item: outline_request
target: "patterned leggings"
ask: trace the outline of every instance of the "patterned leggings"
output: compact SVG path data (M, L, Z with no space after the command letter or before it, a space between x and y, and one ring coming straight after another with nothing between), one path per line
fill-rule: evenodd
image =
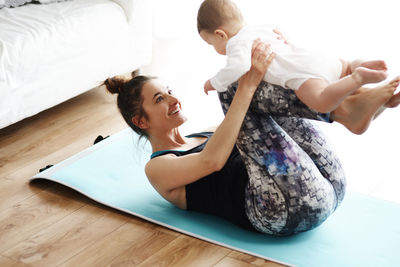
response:
M326 115L314 112L303 104L296 96L293 91L263 82L256 91L238 137L237 145L247 169L249 176L249 182L246 188L246 213L254 228L263 233L280 236L285 236L312 229L326 220L333 212L343 199L345 191L345 176L338 158L334 153L324 135L311 120L326 121ZM226 113L232 100L237 87L237 83L233 83L226 92L218 93L224 113Z

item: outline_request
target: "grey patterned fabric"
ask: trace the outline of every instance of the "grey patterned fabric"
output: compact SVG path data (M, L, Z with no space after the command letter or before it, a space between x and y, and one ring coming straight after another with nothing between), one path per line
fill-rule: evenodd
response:
M0 8L5 7L13 8L25 5L26 4L33 3L44 4L55 3L53 2L71 1L69 0L3 0L1 1L0 2Z
M69 0L35 0L32 2L37 2L41 4L47 4L57 2L71 1Z
M5 6L7 7L11 7L13 8L21 6L26 4L32 2L32 0L5 0Z
M324 222L337 207L343 199L345 190L345 176L339 160L333 151L326 138L318 128L308 119L326 121L328 116L314 111L305 106L296 96L293 91L278 86L262 83L257 90L243 124L238 138L237 145L249 175L249 181L246 191L246 212L252 225L260 232L280 236L285 236L312 229ZM225 92L219 94L221 105L226 114L237 87L236 82Z

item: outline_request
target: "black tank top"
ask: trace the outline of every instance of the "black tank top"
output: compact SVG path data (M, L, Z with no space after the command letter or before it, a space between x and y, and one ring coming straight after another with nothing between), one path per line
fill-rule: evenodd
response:
M235 146L224 167L219 171L213 173L185 186L186 194L187 210L203 212L219 216L232 222L233 223L249 230L255 231L248 219L245 210L245 190L248 180L248 175L244 164L236 147ZM204 143L191 149L186 151L170 150L157 151L150 156L152 158L171 153L177 156L181 156L202 151L208 140ZM186 137L211 137L213 132L201 132Z

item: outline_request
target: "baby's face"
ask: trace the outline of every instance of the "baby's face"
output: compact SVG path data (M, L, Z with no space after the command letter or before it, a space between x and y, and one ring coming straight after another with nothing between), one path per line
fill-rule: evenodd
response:
M217 53L222 55L226 55L226 47L228 40L229 39L225 38L222 36L215 33L210 33L203 30L203 31L200 32L200 35L203 40L210 45L212 45L215 49Z

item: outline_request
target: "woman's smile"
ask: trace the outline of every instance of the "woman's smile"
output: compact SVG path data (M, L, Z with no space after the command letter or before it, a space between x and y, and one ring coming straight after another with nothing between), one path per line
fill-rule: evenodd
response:
M178 106L174 108L169 114L170 115L174 115L178 113L179 111L180 113L180 107Z

